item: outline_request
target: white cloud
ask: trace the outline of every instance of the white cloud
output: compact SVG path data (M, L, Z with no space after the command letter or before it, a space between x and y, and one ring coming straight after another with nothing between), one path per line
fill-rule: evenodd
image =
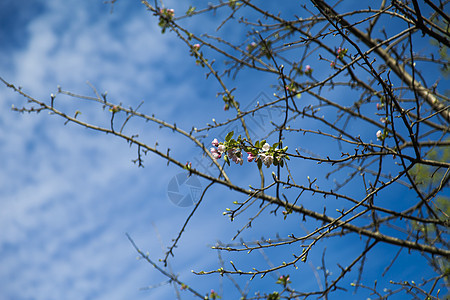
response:
M170 174L162 175L148 169L138 170L130 161L137 153L124 142L102 134L92 133L72 125L63 126L63 120L47 115L20 115L10 111L10 105L20 106L23 100L10 91L1 94L2 119L0 129L0 151L2 158L0 176L0 227L4 229L0 237L0 286L0 299L64 299L111 298L122 299L142 297L148 298L149 293L168 293L160 291L139 292L138 288L161 278L149 267L131 263L137 255L124 235L126 231L141 233L151 231L151 221L158 223L166 214L154 210L161 208L179 210L171 216L180 218L186 212L173 207L166 199L165 190ZM134 98L152 92L159 96L167 75L157 68L161 64L176 64L177 50L168 36L161 36L152 19L145 23L139 20L145 10L135 12L135 16L128 16L124 24L112 24L108 7L93 20L88 5L83 6L77 1L47 1L47 11L30 22L28 45L14 54L14 68L1 75L6 79L24 87L25 91L38 98L47 97L60 84L67 89L83 93L89 90L84 81L89 80L101 89L106 88L113 97L126 103L141 101ZM56 104L68 110L80 107L86 110L82 117L92 117L98 115L89 111L86 105L58 97ZM165 166L148 155L145 163L148 168ZM176 105L159 106L156 100L154 106L169 115ZM171 236L177 230L169 225L159 228L164 236L169 228ZM186 93L187 85L171 95ZM155 203L150 193L159 198L160 203ZM146 234L146 238L154 242L155 238ZM168 48L175 54L167 57Z

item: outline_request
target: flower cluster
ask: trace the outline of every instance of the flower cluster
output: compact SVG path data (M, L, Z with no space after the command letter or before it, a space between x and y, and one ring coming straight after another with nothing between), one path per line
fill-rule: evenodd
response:
M205 299L217 299L222 298L217 294L219 293L215 292L212 288L209 296L210 297Z
M347 52L348 50L349 49L339 47L337 50L337 58L342 59L343 59L343 58Z
M247 53L248 51L249 53L253 51L257 46L258 45L254 42L251 43L246 46Z
M311 75L313 70L310 66L311 65L306 65L304 72L306 75Z
M110 112L115 113L119 112L120 110L119 106L115 105L113 106L109 109Z
M160 14L164 15L165 16L170 19L172 19L174 16L174 9L161 8L160 10Z
M382 138L382 134L383 135L381 130L378 130L376 134L377 140L380 140Z
M287 84L285 88L288 92L289 91L293 93L296 93L297 91L298 86L297 83L293 82L292 82L288 85Z
M159 21L158 25L162 28L162 33L165 33L165 31L169 26L170 21L173 19L174 15L174 9L161 8L159 12Z
M241 165L243 164L242 151L247 152L247 162L256 162L259 168L264 164L268 169L272 164L277 165L284 166L284 159L290 159L285 153L288 147L281 149L277 148L279 144L277 143L271 146L264 140L255 142L255 146L251 146L246 145L246 139L241 139L241 135L236 140L231 138L234 133L230 132L226 137L224 142L219 142L216 137L212 142L213 147L210 148L210 153L214 159L219 159L223 157L228 164L232 161L237 164Z
M201 45L197 43L192 45L190 50L191 54L190 55L194 57L196 60L196 65L201 65L203 68L208 60L207 59L203 57L203 55L200 51Z
M212 141L212 145L218 148L211 147L210 150L211 153L214 159L218 159L221 158L222 154L224 153L226 149L224 145L222 144L220 145L217 139L215 139Z
M276 282L278 284L282 284L283 286L287 286L287 284L291 283L290 278L290 276L288 275L281 275Z
M382 141L387 138L388 134L386 130L385 129L383 130L378 130L376 133L377 140Z
M303 66L298 63L294 63L293 68L293 70L295 70L298 76L299 75L311 75L313 71L312 67L310 65L306 65L304 69Z
M262 161L266 167L269 167L273 162L273 155L270 155L269 150L270 150L270 146L268 143L264 143L264 144L261 149L263 151L260 151L259 156ZM248 152L249 156L254 156L254 154L250 152Z
M223 143L219 143L219 142L216 137L212 142L213 147L214 146L218 148L211 147L210 149L211 155L212 155L214 159L220 159L224 154L227 158L224 160L231 160L237 164L243 165L242 164L243 162L241 150L239 148L235 148L229 147L227 150L227 148Z

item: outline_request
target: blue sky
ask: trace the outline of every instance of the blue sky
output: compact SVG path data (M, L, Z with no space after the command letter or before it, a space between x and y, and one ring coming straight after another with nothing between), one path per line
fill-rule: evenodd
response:
M1 85L0 99L0 214L0 299L175 299L174 289L168 285L143 291L139 288L164 282L165 278L147 264L136 259L137 255L124 233L129 233L144 252L149 252L155 260L163 257L164 249L176 235L191 208L176 207L167 197L167 185L180 170L151 155L144 158L145 168L138 168L130 161L136 158L136 149L116 138L87 130L45 113L35 114L21 114L11 111L11 105L18 107L25 104L23 98ZM113 8L99 1L26 1L2 0L0 4L0 76L39 99L49 99L59 86L66 90L82 94L94 95L87 81L101 92L107 91L110 101L135 106L144 100L141 110L190 129L192 125L202 127L214 117L219 120L228 117L222 110L223 104L215 96L220 87L211 79L205 80L204 70L196 65L187 48L170 33L162 35L156 21L138 1L118 1ZM226 189L214 187L182 238L171 266L181 279L204 293L212 289L229 288L230 282L214 276L208 278L193 276L190 271L216 269L218 265L217 255L207 248L218 240L227 242L247 220L230 223L221 212L235 200ZM128 132L139 132L141 138L151 144L158 142L162 148L170 147L181 160L202 160L200 153L185 141L164 129L135 121L129 123ZM237 92L243 106L257 101L269 101L272 90L265 84L270 78L245 78L246 72L237 79L243 86ZM280 220L269 215L256 221L254 230L244 233L245 239L258 238L279 232L284 237L299 223L297 219ZM83 118L105 121L101 108L66 97L56 98L60 108L70 111L81 110ZM365 267L374 269L366 278L371 283L380 273L379 260L395 255L396 248L385 246L377 250ZM351 243L351 239L344 238L327 246L340 248L339 253L329 251L326 255L342 257L343 262L357 254L361 249L341 246ZM426 265L410 266L406 260L394 267L394 274L406 279L411 278ZM313 278L322 253L319 249L296 278ZM256 185L258 181L250 169L233 173L237 180L247 180ZM276 289L271 278L251 285L253 291L266 287ZM196 30L202 30L215 20L204 19L189 25ZM312 164L306 164L297 170L300 178L313 173ZM317 288L317 280L298 280L299 288ZM165 5L185 12L188 4L175 5L176 1L166 1ZM280 116L275 109L262 118L263 123ZM244 260L242 264L266 264L260 257ZM290 255L290 248L273 254L275 264L283 253ZM241 34L232 28L223 28L226 35ZM228 291L224 298L231 299L237 293ZM264 129L257 129L255 135L264 135ZM331 264L330 270L337 273L339 269ZM224 253L225 261L235 258ZM418 257L413 252L409 261ZM355 278L350 277L346 282L351 283ZM353 295L358 299L366 294Z

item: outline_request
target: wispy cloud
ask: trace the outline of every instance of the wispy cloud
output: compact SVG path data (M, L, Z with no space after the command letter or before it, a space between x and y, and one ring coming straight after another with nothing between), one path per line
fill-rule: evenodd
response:
M129 232L143 242L143 249L160 249L151 226L152 221L157 225L166 242L175 235L187 211L176 207L168 201L165 193L167 182L174 173L150 157L146 158L148 169L138 170L131 162L135 155L124 142L105 135L91 133L72 125L63 126L62 120L44 115L21 115L10 111L10 105L20 106L23 102L21 98L2 87L1 101L2 115L0 126L0 152L2 156L0 176L0 226L3 230L0 236L0 287L0 299L131 299L146 298L153 293L167 293L164 298L170 298L173 290L138 292L140 287L159 282L162 278L146 264L136 262L136 254L123 233ZM126 11L130 15L118 14L110 15L108 6L89 3L49 1L44 3L46 10L28 22L26 45L17 49L11 59L10 68L3 71L1 75L37 98L49 97L59 84L66 89L81 93L93 93L86 84L86 79L100 89L107 89L116 102L136 103L147 95L147 107L156 109L168 118L178 106L165 100L194 92L188 84L181 84L177 90L163 84L171 77L175 79L182 68L175 68L184 49L175 47L173 38L162 36L153 20L142 21L145 10L129 6ZM57 98L58 106L78 108L81 103ZM201 255L191 252L185 257L201 260ZM166 175L153 172L155 167L167 171ZM24 28L11 27L11 35L18 31Z

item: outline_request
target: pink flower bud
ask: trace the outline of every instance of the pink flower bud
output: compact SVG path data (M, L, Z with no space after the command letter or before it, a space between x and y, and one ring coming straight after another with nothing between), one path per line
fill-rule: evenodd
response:
M312 73L313 70L312 69L310 65L306 65L304 72L304 73L308 75Z
M220 146L219 145L219 143L217 139L218 138L214 138L213 142L212 140L212 145L216 147Z
M252 162L255 158L255 157L251 152L247 152L248 154L247 160L248 162Z
M250 52L255 48L256 48L257 44L254 42L250 43L249 45L247 45L246 49L249 53Z
M114 105L113 107L109 109L109 111L115 113L119 112L120 109L119 108L117 105Z

